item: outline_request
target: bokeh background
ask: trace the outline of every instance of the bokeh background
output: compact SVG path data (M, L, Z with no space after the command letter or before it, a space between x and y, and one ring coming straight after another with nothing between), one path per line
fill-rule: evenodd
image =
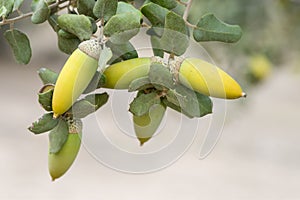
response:
M51 183L47 168L48 139L47 134L35 136L27 130L28 126L43 113L37 101L37 93L42 84L35 72L41 67L48 67L58 72L68 56L57 50L56 36L47 23L33 27L28 19L15 25L26 32L30 37L33 53L32 61L26 66L16 64L9 48L0 36L0 90L1 94L0 141L0 199L6 200L25 199L35 200L86 199L103 199L108 200L131 199L196 200L200 199L213 200L266 200L292 200L300 199L300 105L300 3L296 0L251 0L227 0L221 2L217 0L194 0L189 21L196 22L204 13L211 12L226 22L240 25L245 33L237 44L225 44L214 42L202 43L217 64L233 75L243 85L249 96L245 99L228 101L226 119L220 140L210 155L204 159L199 159L199 150L202 136L201 131L189 150L176 162L170 166L155 173L135 175L118 172L102 165L83 147L70 171L57 181ZM0 29L1 35L5 29Z

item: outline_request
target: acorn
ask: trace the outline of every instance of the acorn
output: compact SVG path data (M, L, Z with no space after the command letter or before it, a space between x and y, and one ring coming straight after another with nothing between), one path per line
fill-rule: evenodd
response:
M71 55L66 62L59 75L56 82L53 94L52 104L52 108L54 113L54 117L56 118L67 111L84 91L92 79L97 70L98 66L98 61L101 50L101 46L97 40L88 40L81 43L78 47Z

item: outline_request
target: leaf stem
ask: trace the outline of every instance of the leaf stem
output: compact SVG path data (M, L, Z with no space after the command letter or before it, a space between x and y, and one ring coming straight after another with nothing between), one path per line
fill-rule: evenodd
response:
M188 15L191 8L191 7L193 0L188 0L185 4L186 8L183 15L183 19L186 21L187 21Z
M185 21L186 25L192 28L198 28L196 25L192 24L186 20Z
M188 0L186 3L179 0L178 1L179 3L185 6L186 6L183 16L183 20L185 21L186 25L192 28L197 28L197 26L193 24L190 23L190 21L189 23L187 19L191 8L192 2L194 0Z
M20 12L22 11L18 11L19 14L20 15L14 18L8 19L4 19L1 21L0 22L0 26L6 25L7 24L12 24L23 19L30 17L33 15L33 12L26 13L24 14ZM55 3L50 5L49 8L51 9L57 7L67 1L69 0L60 0ZM62 9L66 7L68 6L63 6Z

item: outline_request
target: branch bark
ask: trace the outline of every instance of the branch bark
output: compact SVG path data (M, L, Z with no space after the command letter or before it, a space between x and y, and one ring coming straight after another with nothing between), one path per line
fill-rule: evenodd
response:
M21 20L32 16L33 14L33 12L28 12L30 13L22 14L14 18L8 19L4 19L1 21L0 22L0 26L8 24L10 24L10 25L16 22ZM49 7L50 9L58 7L67 1L69 0L60 0L55 3L50 5ZM67 6L63 6L62 9L66 7Z

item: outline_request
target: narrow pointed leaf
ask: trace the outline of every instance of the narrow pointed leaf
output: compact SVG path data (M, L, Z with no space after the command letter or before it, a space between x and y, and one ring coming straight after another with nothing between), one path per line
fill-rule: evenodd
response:
M219 41L223 42L232 43L236 42L240 39L242 35L242 31L240 27L237 25L233 25L227 24L223 22L217 18L212 14L205 14L200 20L197 25L197 28L195 28L193 34L194 38L197 42L206 41Z

